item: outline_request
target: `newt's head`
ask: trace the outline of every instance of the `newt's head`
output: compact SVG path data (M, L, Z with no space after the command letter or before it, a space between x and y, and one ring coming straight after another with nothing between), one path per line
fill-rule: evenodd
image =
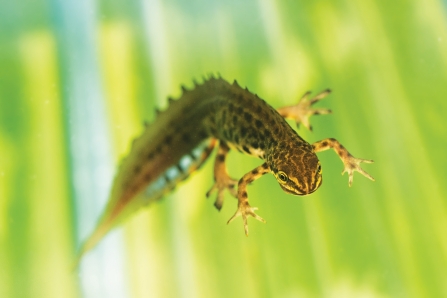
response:
M322 182L322 172L320 163L316 155L312 149L308 150L307 146L301 146L293 148L289 147L286 150L279 150L272 160L270 160L270 168L281 187L286 192L295 195L307 195L312 193L319 188Z

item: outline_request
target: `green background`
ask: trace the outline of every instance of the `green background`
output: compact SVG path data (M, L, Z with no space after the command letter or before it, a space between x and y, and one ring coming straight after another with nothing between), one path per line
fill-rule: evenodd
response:
M433 0L415 1L276 1L272 0L244 1L101 1L25 0L0 3L0 143L0 297L447 297L447 32L446 3ZM355 173L353 186L348 188L348 176L339 176L343 165L332 151L319 154L325 179L321 188L309 197L293 197L283 192L271 174L258 180L248 188L251 205L259 207L258 214L267 220L267 225L249 219L250 237L245 236L240 218L227 226L226 222L236 209L236 201L227 194L222 212L217 212L204 194L212 184L212 160L158 204L138 212L85 256L77 272L70 271L78 247L94 226L106 202L110 184L119 161L128 152L132 139L142 132L144 121L153 121L155 107L166 108L168 95L179 97L181 84L192 87L192 81L212 73L219 73L229 81L235 79L275 107L293 104L305 91L331 88L334 92L317 106L332 108L334 114L310 118L315 132L299 129L299 134L311 143L330 136L338 139L356 157L374 159L376 163L362 167L377 179L374 183ZM258 165L260 161L233 151L229 158L229 173L236 178Z

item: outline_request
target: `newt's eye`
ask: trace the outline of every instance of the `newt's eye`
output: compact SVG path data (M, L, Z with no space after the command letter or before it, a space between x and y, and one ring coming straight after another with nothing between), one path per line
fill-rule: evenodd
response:
M318 173L320 174L322 172L321 167L320 163L319 165L318 163L317 172Z
M277 175L277 176L279 179L279 181L283 184L284 184L288 181L288 177L283 171L279 171Z

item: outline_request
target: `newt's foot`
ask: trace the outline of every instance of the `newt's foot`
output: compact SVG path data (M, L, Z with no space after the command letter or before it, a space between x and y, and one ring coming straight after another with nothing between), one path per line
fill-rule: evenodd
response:
M234 179L233 179L226 175L222 175L217 177L216 181L209 191L206 194L207 199L213 192L217 191L217 195L216 200L214 204L215 207L220 211L222 207L224 198L224 190L226 189L235 197L237 197L237 192L235 188L236 185L238 181Z
M349 177L349 186L351 187L353 179L353 174L355 170L367 178L373 181L375 181L375 179L369 174L360 167L360 162L367 163L373 163L374 161L372 160L356 158L353 156L349 154L349 156L348 157L343 159L344 167L345 165L343 172L341 173L342 175L346 172L348 173Z
M300 123L312 132L312 126L310 125L309 118L313 115L318 115L329 114L333 112L329 109L321 108L314 109L310 107L319 101L329 95L331 91L330 89L326 89L311 99L308 99L311 92L309 91L305 93L296 105L286 107L278 109L278 112L285 118L295 119L298 128Z
M251 216L260 221L264 223L266 223L266 221L261 217L259 216L254 212L259 209L256 207L251 207L248 202L248 201L244 202L243 202L238 205L238 209L234 215L228 220L227 224L231 223L234 219L240 216L242 216L243 221L244 225L244 228L246 236L248 236L248 229L247 216Z

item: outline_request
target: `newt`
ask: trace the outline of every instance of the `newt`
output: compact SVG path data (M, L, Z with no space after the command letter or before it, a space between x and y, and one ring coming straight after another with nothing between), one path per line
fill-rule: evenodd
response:
M311 144L304 140L284 119L289 118L311 130L309 119L312 115L329 114L332 110L311 107L332 92L328 89L309 99L310 92L306 93L297 104L276 110L246 88L241 88L236 81L231 84L221 78L211 76L201 84L195 82L193 90L182 87L182 95L176 100L169 98L169 105L167 109L158 113L154 123L147 125L142 135L134 140L129 154L123 160L115 177L107 206L95 230L80 249L79 260L82 255L96 245L104 235L137 209L159 199L201 166L209 156L218 141L219 145L214 164L214 184L206 194L207 198L216 191L217 195L214 205L219 211L222 207L225 189L238 199L237 211L228 221L228 224L241 215L245 232L248 237L247 218L250 216L262 222L266 221L256 213L257 208L250 205L248 200L247 185L268 173L273 174L280 186L285 192L293 195L302 196L315 192L322 185L322 168L316 153L330 149L334 150L344 164L343 174L348 173L350 187L353 180L353 173L357 171L374 182L374 178L360 167L360 163L372 163L372 160L356 158L348 152L346 148L333 138L324 139ZM225 163L230 148L261 159L263 163L238 179L234 179L229 176Z

